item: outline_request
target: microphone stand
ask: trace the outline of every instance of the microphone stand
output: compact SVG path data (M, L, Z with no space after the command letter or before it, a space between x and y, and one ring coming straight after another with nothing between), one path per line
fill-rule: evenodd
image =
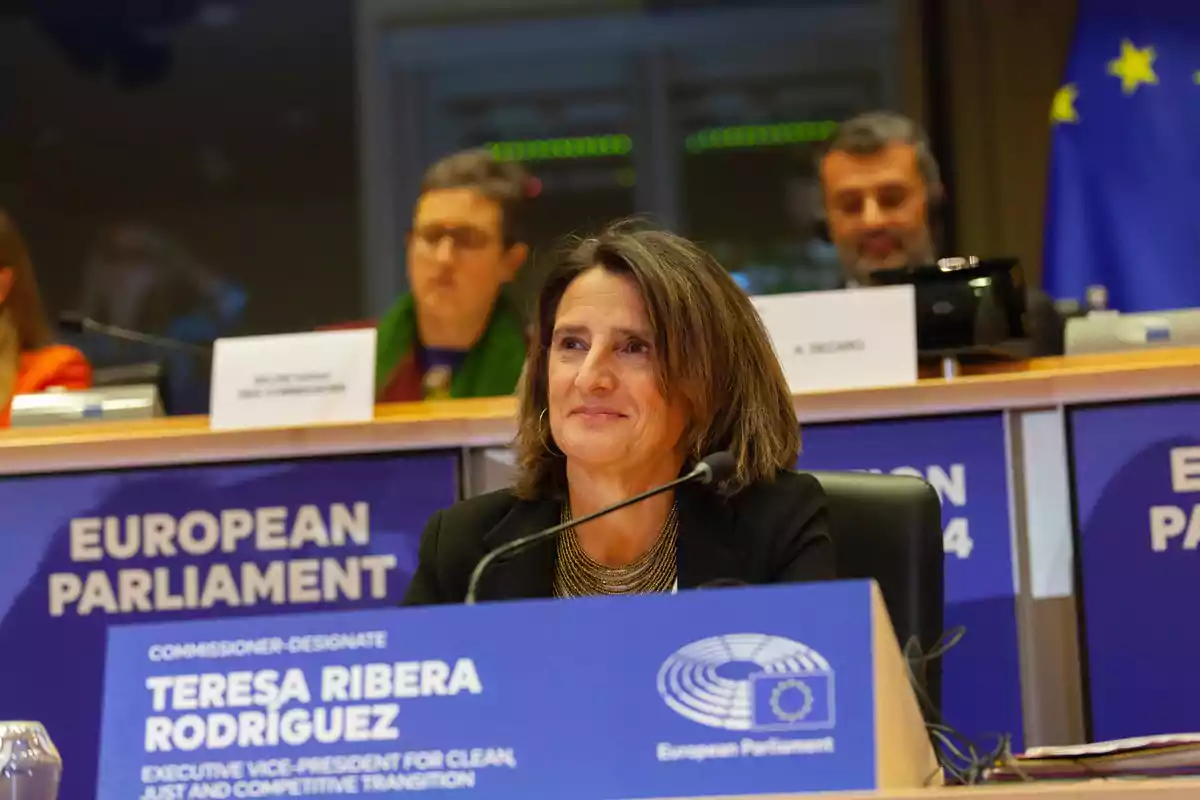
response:
M72 327L84 332L94 332L107 337L187 353L191 355L211 357L211 348L205 346L144 333L102 323L87 317L80 317L75 319L63 319L64 327Z
M479 581L487 568L501 556L518 551L543 539L552 537L574 526L585 523L667 491L681 485L698 480L705 483L711 482L714 476L714 468L702 461L688 474L674 480L582 517L518 538L496 548L485 555L476 566L471 575L464 603L468 605L475 605Z

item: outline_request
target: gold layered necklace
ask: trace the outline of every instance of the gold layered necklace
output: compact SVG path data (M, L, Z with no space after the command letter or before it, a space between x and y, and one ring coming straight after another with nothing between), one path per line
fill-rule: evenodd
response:
M673 504L669 515L652 546L630 564L620 567L611 567L598 563L583 550L574 527L563 532L558 538L554 590L555 597L572 597L662 592L669 591L676 582L676 548L678 528L677 509ZM571 519L569 505L564 503L560 520L565 523Z

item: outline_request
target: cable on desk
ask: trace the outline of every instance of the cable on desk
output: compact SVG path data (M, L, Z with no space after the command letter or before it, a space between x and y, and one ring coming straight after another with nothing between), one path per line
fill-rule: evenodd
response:
M1014 761L1011 749L1011 734L993 733L985 734L988 739L995 737L995 744L985 748L980 742L972 740L948 724L926 691L928 665L958 644L966 633L966 626L957 626L942 634L929 652L923 652L917 636L910 637L903 648L910 683L927 720L926 727L935 748L935 754L941 768L954 782L964 785L973 785L983 782L985 770L1000 764L1012 765ZM1031 779L1018 769L1014 770L1026 780Z

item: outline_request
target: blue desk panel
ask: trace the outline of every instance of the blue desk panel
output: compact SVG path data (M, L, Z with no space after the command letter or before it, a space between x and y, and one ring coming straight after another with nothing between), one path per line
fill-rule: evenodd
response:
M943 510L946 602L945 623L947 629L965 625L967 635L944 657L942 709L946 722L986 747L995 746L995 733L1012 733L1014 751L1022 747L1023 725L1015 596L1009 474L1004 418L1001 413L804 426L800 469L823 470L866 470L915 475L926 479L938 490Z
M255 615L395 605L415 570L418 537L429 514L454 502L457 492L458 455L437 453L141 470L0 479L0 718L42 720L62 754L65 766L61 797L81 800L91 797L95 787L106 635L110 626L133 622Z
M1079 570L1084 639L1085 675L1094 739L1101 740L1161 733L1194 731L1200 728L1200 688L1195 667L1200 661L1200 633L1194 616L1200 605L1200 421L1200 400L1189 400L1083 407L1069 411Z

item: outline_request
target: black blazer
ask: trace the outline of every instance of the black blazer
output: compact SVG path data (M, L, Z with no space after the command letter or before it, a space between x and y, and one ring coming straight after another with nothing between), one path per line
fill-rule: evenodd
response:
M780 473L776 482L753 485L731 498L722 498L705 486L687 485L677 490L679 525L677 548L677 573L680 590L725 580L753 584L822 580L834 578L834 551L828 530L825 495L813 476L788 471ZM507 542L560 523L561 505L553 500L523 501L506 489L468 499L433 515L422 534L417 571L403 601L404 606L463 602L472 570L487 552ZM551 597L556 560L556 542L550 538L510 558L502 558L485 572L478 589L478 600Z

